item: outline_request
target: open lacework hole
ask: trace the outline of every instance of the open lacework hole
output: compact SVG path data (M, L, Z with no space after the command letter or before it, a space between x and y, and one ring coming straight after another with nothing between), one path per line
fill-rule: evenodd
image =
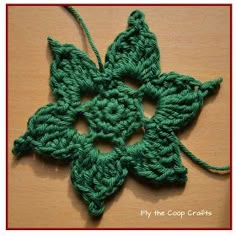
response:
M94 146L102 153L106 153L111 152L114 148L112 142L107 139L98 138L94 140Z
M147 118L151 118L155 115L157 108L157 102L155 101L151 98L147 96L144 96L142 103L143 101L143 112L145 117Z
M138 81L130 76L131 77L126 76L123 80L124 84L133 90L137 90L140 86L141 88L141 82Z
M141 127L135 131L132 135L127 138L126 143L128 145L133 145L139 143L143 138L145 131L144 127Z
M82 93L81 95L81 98L80 99L81 103L84 103L89 101L93 99L97 94L94 92L90 92L92 91L86 93Z
M199 86L197 85L195 86L194 87L194 91L198 91L199 90Z
M74 127L78 132L80 134L84 134L88 133L89 129L89 124L87 120L83 114L82 113L78 113L76 119L76 120L73 126L74 126Z

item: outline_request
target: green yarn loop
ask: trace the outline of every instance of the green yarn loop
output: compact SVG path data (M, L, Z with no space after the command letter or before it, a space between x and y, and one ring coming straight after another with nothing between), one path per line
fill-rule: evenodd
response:
M180 156L180 149L191 159L203 168L210 170L222 171L229 170L229 167L214 167L202 161L192 154L178 139L175 135L176 131L183 129L197 116L203 106L205 98L218 90L222 81L221 78L203 83L189 76L179 74L175 72L161 73L160 62L160 54L155 35L150 30L141 11L136 10L129 16L127 29L118 35L108 49L103 67L100 57L86 26L80 15L71 7L67 7L83 28L90 44L97 58L100 70L98 70L94 62L89 59L88 55L71 44L63 44L49 37L48 41L53 55L50 71L50 86L56 101L40 108L28 121L26 133L14 141L13 153L17 158L33 151L41 155L64 161L71 161L71 180L75 188L88 206L89 213L94 216L100 216L105 211L105 200L116 192L124 182L128 173L132 173L138 177L154 184L184 184L187 180L187 168L183 166ZM142 103L145 96L156 102L156 112L151 119L144 116ZM113 150L107 153L100 152L93 143L98 139L109 140L113 145ZM73 126L82 114L89 124L89 132L81 135ZM143 138L140 142L127 146L126 141L134 132L141 128L145 130ZM125 78L139 82L140 86L136 91L124 83ZM95 96L89 101L81 103L83 96L90 92Z

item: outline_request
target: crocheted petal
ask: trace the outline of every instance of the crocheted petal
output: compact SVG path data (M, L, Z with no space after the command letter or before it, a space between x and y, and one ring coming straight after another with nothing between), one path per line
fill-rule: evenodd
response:
M78 134L71 124L73 123L76 112L72 107L69 108L68 104L49 104L41 108L29 119L27 126L27 130L25 134L14 141L14 145L12 151L15 156L20 157L32 151L34 151L39 154L45 156L53 158L60 160L67 160L72 159L74 154L78 152L81 148L81 145L84 144L84 137Z
M159 100L156 114L154 119L158 125L167 127L173 130L178 130L182 128L191 122L197 115L199 111L203 105L204 99L207 95L209 95L218 89L222 79L217 79L213 81L209 81L205 83L200 82L191 77L184 75L180 75L174 72L169 73L161 75L158 81L157 89L159 94Z
M54 95L57 99L62 98L67 98L68 102L71 101L71 102L76 101L80 98L79 95L81 90L85 90L95 87L93 79L97 77L99 73L94 62L88 58L87 54L78 49L72 44L61 44L57 41L56 41L51 38L47 38L53 55L53 60L51 64L50 79L50 84L52 91Z
M128 156L130 157L125 160L129 170L139 177L149 182L156 184L172 184L170 183L182 184L187 181L187 175L186 177L187 170L182 164L180 157L180 151L177 143L173 137L169 132L163 130L157 129L156 125L153 124L146 128L144 139L141 143L135 145L135 148L131 146L128 149Z
M81 195L83 199L87 204L89 209L89 213L94 216L100 216L104 211L104 200L109 196L116 192L117 190L123 183L127 174L127 170L122 166L116 155L112 152L108 154L99 154L97 150L93 149L88 153L80 153L81 157L72 163L71 180L75 188Z
M160 55L155 35L149 31L149 28L144 19L144 14L136 9L129 17L127 30L119 34L113 43L109 46L104 66L106 73L114 78L125 77L129 78L132 77L142 82L146 82L157 77L160 73L160 65L159 63Z

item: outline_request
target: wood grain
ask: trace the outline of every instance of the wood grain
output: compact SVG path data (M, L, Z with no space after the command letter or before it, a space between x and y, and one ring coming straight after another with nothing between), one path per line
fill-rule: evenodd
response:
M96 60L80 28L70 14L61 7L10 6L8 10L8 27L9 39L8 43L9 99L8 161L9 227L117 227L164 227L168 228L179 227L229 227L230 215L230 179L228 175L218 175L207 172L193 163L187 157L182 157L183 163L188 169L188 181L185 187L165 187L156 189L143 184L129 176L120 191L108 201L105 213L101 219L95 221L88 215L86 206L74 191L70 181L70 170L69 166L47 161L34 155L24 157L19 161L14 161L11 152L13 141L25 131L28 118L40 107L53 100L48 84L49 80L49 67L52 58L46 40L49 35L62 42L70 42L86 52L94 60ZM213 165L229 165L230 154L230 10L228 6L200 7L160 6L154 7L138 7L144 11L151 30L157 35L161 54L161 64L163 72L174 71L184 74L188 74L202 81L206 81L222 75L224 81L218 94L208 99L205 106L199 116L189 128L179 134L180 139L194 153L203 160ZM102 7L76 6L86 23L103 58L109 45L119 33L125 29L128 15L137 7L117 6ZM170 216L154 217L149 218L140 215L141 209L167 211L207 210L212 212L212 216L186 216L182 218Z

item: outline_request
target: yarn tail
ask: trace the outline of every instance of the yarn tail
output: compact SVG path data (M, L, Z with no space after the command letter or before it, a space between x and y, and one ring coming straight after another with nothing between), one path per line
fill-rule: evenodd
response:
M184 146L178 138L176 138L180 148L185 154L187 156L193 161L203 168L208 170L223 171L228 171L230 170L230 166L224 166L218 167L210 165L207 163L203 161L197 157Z
M88 40L91 47L97 59L100 71L103 71L103 66L101 58L99 53L95 45L87 27L79 13L71 6L65 6L65 10L66 8L74 17L77 21L82 27Z

